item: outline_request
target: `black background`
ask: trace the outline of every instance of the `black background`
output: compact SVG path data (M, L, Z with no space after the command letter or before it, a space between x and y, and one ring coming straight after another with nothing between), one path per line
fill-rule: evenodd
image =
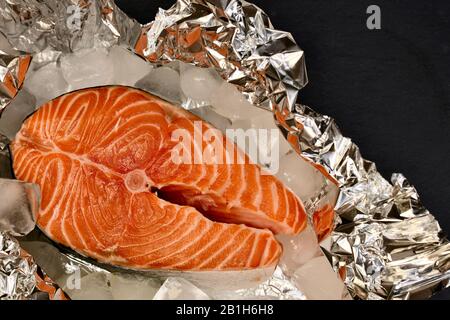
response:
M450 233L450 214L447 203L450 193L450 142L450 0L419 1L403 0L376 1L354 0L337 1L331 0L254 0L270 17L275 28L291 32L298 43L306 53L309 83L300 93L301 102L335 118L345 134L353 139L359 146L364 157L375 162L381 173L387 178L394 172L402 172L418 190L425 205L437 217L446 234ZM135 0L116 0L122 10L142 23L152 21L158 8L169 8L176 0L151 1ZM381 7L381 30L369 30L366 26L366 9L371 3ZM450 299L450 290L446 290L433 299Z

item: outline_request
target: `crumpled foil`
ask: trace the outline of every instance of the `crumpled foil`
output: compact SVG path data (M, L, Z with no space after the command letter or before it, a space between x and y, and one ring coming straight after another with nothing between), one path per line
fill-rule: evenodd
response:
M295 149L321 171L332 182L340 187L340 194L335 207L335 230L322 244L334 268L341 275L353 297L364 299L404 299L428 296L437 290L448 286L450 247L436 220L421 204L416 191L401 175L394 175L391 184L381 177L374 164L362 158L356 145L348 138L342 136L333 119L315 112L310 108L296 103L298 92L307 82L304 54L289 33L275 30L266 14L257 7L244 1L232 0L180 0L169 10L160 10L154 22L142 27L122 13L112 1L61 1L51 0L45 1L21 0L11 1L0 0L0 28L15 49L30 53L38 53L48 48L66 52L93 46L109 46L119 43L129 45L155 65L179 60L203 67L214 67L224 79L235 85L253 104L273 111L280 127ZM272 290L286 289L286 280L275 275L269 282ZM322 204L320 195L308 211L315 212ZM75 7L85 9L76 14ZM266 292L270 289L266 286L259 291Z
M55 300L67 300L67 298L60 288L52 282L42 270L37 266L32 257L21 248L17 240L5 232L0 231L0 300L46 300L50 299Z
M27 0L2 0L0 15L0 30L7 38L10 43L15 49L29 53L38 53L47 48L66 52L96 46L104 46L108 47L112 44L132 44L137 40L136 36L141 26L134 20L125 15L112 1L104 0L91 1L87 0L71 0L49 1Z
M11 100L15 97L23 82L31 60L31 56L27 54L12 49L6 39L0 33L0 116L2 111Z
M215 67L223 78L236 85L249 101L255 105L269 109L276 107L291 110L297 99L298 91L308 83L303 51L298 46L290 33L274 29L267 15L255 5L242 1L232 0L222 1L200 0L180 0L169 10L160 10L154 21L145 26L135 50L151 62L161 64L176 60L180 60L201 67Z
M265 282L254 288L238 290L236 294L244 298L264 297L268 298L272 298L282 300L306 300L305 294L295 286L279 267L277 267L274 272L273 276Z
M47 50L70 52L83 48L102 47L108 47L114 44L124 44L132 47L138 39L141 25L127 16L115 5L113 1L103 0L94 1L82 0L45 1L27 0L16 0L12 1L2 0L0 10L0 111L5 108L18 91L23 81L31 59L29 54L38 53ZM1 45L5 40L2 35L6 36L7 40L14 50L3 51L5 47Z
M343 136L332 118L319 114L307 106L297 105L294 117L305 128L300 132L298 142L303 156L324 167L339 183L340 193L335 209L337 216L337 225L331 237L331 245L324 249L329 257L335 270L342 276L351 294L362 299L396 299L427 298L438 290L449 286L450 272L450 245L436 220L422 204L415 188L400 174L393 174L390 183L379 174L374 163L366 160L362 157L358 148L349 138Z

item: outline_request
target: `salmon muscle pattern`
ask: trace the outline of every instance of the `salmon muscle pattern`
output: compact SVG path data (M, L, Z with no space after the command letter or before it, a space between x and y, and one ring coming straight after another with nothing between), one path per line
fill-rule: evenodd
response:
M126 87L110 86L82 90L67 94L44 105L26 121L11 145L14 171L18 179L39 184L42 194L41 206L37 218L37 225L52 239L98 261L135 269L192 270L244 270L276 266L282 250L273 233L297 234L305 227L306 217L301 201L272 175L264 175L258 165L252 164L177 162L171 158L172 151L179 146L172 136L179 128L193 137L196 129L210 130L226 152L247 158L236 146L226 147L228 140L218 131L189 113L142 91ZM191 157L206 150L211 142L193 142Z

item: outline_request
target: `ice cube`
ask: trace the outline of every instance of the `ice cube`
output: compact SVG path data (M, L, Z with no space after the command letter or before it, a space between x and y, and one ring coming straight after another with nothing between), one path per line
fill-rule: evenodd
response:
M114 84L114 64L106 49L102 48L96 48L94 49L84 49L71 53L65 54L61 56L61 66L63 75L69 86L70 91L91 87Z
M136 275L132 275L112 274L110 278L110 282L111 286L113 299L118 300L152 300L161 285L161 282L151 278L140 277Z
M258 130L262 129L266 130L267 134L271 134L271 130L276 130L276 137L270 140L271 144L262 141L258 143L263 155L270 155L269 150L277 150L272 148L274 143L278 143L278 156L281 157L289 152L292 148L279 129L276 123L272 112L252 105L234 85L224 82L215 92L214 91L211 103L215 111L219 114L229 119L232 123L231 129L241 129L245 130L252 129ZM261 165L265 164L258 161Z
M226 82L223 82L212 95L211 99L211 103L214 108L216 112L228 118L233 122L242 119L250 119L257 116L262 112L265 111L254 106L249 102L246 99L238 90L235 86Z
M154 94L172 102L176 102L177 103L181 102L181 97L180 78L179 73L171 68L167 67L160 67L154 69L147 75L136 83L136 87L144 90Z
M323 255L310 260L295 272L293 278L296 284L304 293L309 300L341 300L345 296L346 290L344 284L337 274L332 268L326 257Z
M233 126L238 128L242 127L244 128L265 129L279 129L275 122L273 112L252 106L252 117L237 120L233 122Z
M291 152L294 152L295 154L295 151L292 146L288 141L283 135L280 129L279 137L279 141L278 139L279 145L279 151L280 159L287 155Z
M214 94L218 89L221 85L223 81L217 73L215 69L209 68L202 68L188 65L184 64L181 68L181 75L180 79L181 83L181 87L185 95L190 98L196 101L201 102L210 102Z
M270 130L274 130L278 132L273 142L277 142L279 146L279 155L282 156L288 153L292 148L288 141L283 135L281 131L275 121L273 113L270 111L254 107L255 110L249 112L255 112L255 115L249 118L234 121L232 127L235 128L242 128L249 129L247 128ZM268 144L263 144L266 146Z
M295 151L291 151L291 152L281 157L280 162L280 167L276 176L296 194L302 199L309 199L312 197L317 195L317 193L325 183L325 178L319 171L308 162L299 156Z
M228 119L215 112L213 108L210 106L204 106L206 107L201 107L190 110L191 112L212 125L216 128L225 133L226 129L227 129L231 128L231 121Z
M313 228L309 225L298 235L294 236L282 235L278 235L277 238L283 246L283 254L280 261L280 265L285 274L291 276L298 268L306 263L313 258L322 254L318 243L317 236Z
M253 136L254 138L251 143L256 144L261 155L266 156L270 156L273 151L277 153L273 156L279 156L279 141L284 137L280 137L281 133L276 125L274 121L273 114L269 111L259 109L255 115L247 119L234 120L231 126L232 129L237 130L241 129L248 132L254 132ZM263 166L265 164L261 157L252 159ZM250 108L257 109L254 107L250 106Z
M15 98L11 102L3 111L0 117L0 132L7 137L12 140L20 129L25 118L29 115L34 112L36 104L36 100L27 90L23 88L19 92Z
M113 296L108 278L109 274L102 272L94 272L82 277L79 282L79 286L66 286L62 288L69 296L73 300L112 300Z
M24 83L24 87L32 94L36 97L36 105L39 106L69 91L68 84L64 78L61 69L56 62L52 62L43 66L36 70L31 71L30 75L26 79Z
M115 46L110 49L109 56L113 64L114 68L114 84L130 86L134 86L138 80L142 78L149 73L152 69L152 65L146 61L142 58L130 51L124 47L119 46Z
M254 162L256 162L265 167L270 174L277 174L281 157L292 149L275 122L274 117L272 112L250 106L251 108L256 109L257 113L252 117L245 119L234 120L231 126L231 129L237 130L241 129L248 133L253 132L251 136L252 140L247 142L257 145L259 155L253 156L251 150L250 145L246 146L239 146L244 149ZM254 110L250 112L255 112Z
M164 283L158 291L152 300L210 300L209 296L190 282L182 278L178 278L170 277Z
M40 191L38 185L21 182L17 180L4 179L0 179L0 231L8 232L15 236L26 235L34 229L35 225L35 215L39 206Z

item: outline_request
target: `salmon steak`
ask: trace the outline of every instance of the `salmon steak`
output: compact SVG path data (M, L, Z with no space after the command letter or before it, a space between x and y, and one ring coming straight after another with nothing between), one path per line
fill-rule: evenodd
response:
M136 270L215 271L231 271L275 267L283 250L274 236L279 233L295 235L306 226L306 215L301 201L275 177L264 173L260 166L246 161L242 164L221 161L196 161L196 156L208 152L212 145L228 156L248 158L239 148L217 129L188 112L147 93L133 88L117 86L108 86L80 90L64 95L45 104L26 120L10 146L16 178L40 185L42 199L36 219L38 227L52 240L100 262ZM191 144L173 138L178 131L194 137L200 130L209 130L212 139L192 139ZM187 148L182 155L193 161L174 161L173 153L180 145Z

